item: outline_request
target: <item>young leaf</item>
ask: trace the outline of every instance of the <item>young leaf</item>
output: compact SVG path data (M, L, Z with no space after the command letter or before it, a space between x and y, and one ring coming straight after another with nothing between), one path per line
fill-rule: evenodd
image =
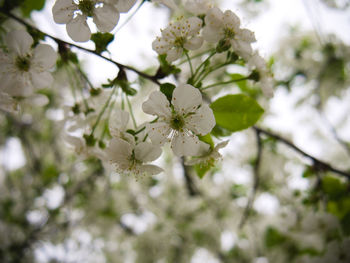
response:
M92 34L91 39L95 44L95 52L101 54L102 52L107 50L107 46L114 40L114 35L110 33L104 33L99 32Z
M264 111L258 103L253 99L247 96L240 94L234 95L227 95L216 100L210 106L212 109L215 117L216 123L224 128L233 132L245 129L255 124L262 115Z
M29 17L31 12L35 10L39 11L39 10L43 9L43 8L45 4L45 0L24 0L21 6L21 10L24 16Z
M160 90L167 98L170 102L171 102L173 90L176 88L175 85L174 85L170 83L164 83L160 85Z

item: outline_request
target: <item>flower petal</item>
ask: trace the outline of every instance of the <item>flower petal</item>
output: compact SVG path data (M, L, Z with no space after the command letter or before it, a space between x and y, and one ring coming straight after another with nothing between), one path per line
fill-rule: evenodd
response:
M191 17L187 19L184 22L185 29L189 35L193 36L197 34L200 30L202 26L203 23L201 19L197 17Z
M121 131L125 131L128 123L129 121L129 113L125 111L117 109L114 114L110 117L109 122L109 129L112 135L115 133L119 133Z
M209 133L213 128L216 124L212 109L210 108L206 105L202 105L195 113L195 114L189 116L185 119L186 123L186 128L187 128L200 135L205 135Z
M169 63L170 63L178 59L182 56L183 50L182 48L174 48L170 50L165 54L167 54L166 59Z
M226 10L223 15L222 20L223 20L223 24L227 27L233 28L234 29L238 29L240 25L240 21L239 17L230 10Z
M123 13L127 12L132 8L136 1L137 0L118 0L116 6L116 7L118 10L118 11Z
M110 142L108 147L106 148L106 152L108 157L111 162L115 163L122 169L126 169L130 166L129 158L132 154L132 145L125 141L121 139L117 138L113 138Z
M113 6L108 4L104 4L103 7L99 8L95 8L93 19L94 22L99 30L103 32L109 32L113 30L113 29L117 24L119 20L119 12Z
M152 49L155 51L159 54L165 54L172 46L169 42L164 40L163 38L157 37L152 43Z
M146 174L152 176L150 175L155 175L160 173L164 170L163 169L155 165L142 165L140 168L141 171Z
M33 60L33 63L41 68L41 70L44 70L52 68L55 64L57 59L57 54L54 50L50 45L42 44L38 44L34 50Z
M192 134L188 134L183 132L182 133L180 132L173 138L172 142L171 147L175 155L180 157L183 156L194 156L198 155L199 148L200 146L198 137Z
M79 42L85 42L89 40L91 36L91 32L86 21L86 16L80 15L79 14L76 18L67 23L66 28L68 34L74 41Z
M219 29L207 26L205 26L202 32L203 39L210 43L215 43L222 39L224 36L223 32L219 27Z
M215 7L213 8L211 8L207 13L205 17L205 22L206 26L214 28L219 28L223 27L223 18L224 14L223 13L219 8Z
M184 44L184 48L191 50L195 50L200 48L203 42L203 38L201 37L194 37L190 39Z
M144 163L149 162L156 160L160 156L162 152L160 148L161 147L159 147L147 142L142 142L138 144L137 144L134 151L136 160L141 161Z
M171 117L171 111L169 102L166 97L162 92L158 91L153 91L150 95L147 101L146 101L142 104L142 108L145 113L162 117L167 119Z
M183 84L185 85L181 85L174 89L172 99L172 103L177 113L186 114L190 112L194 112L202 102L202 96L199 90L188 84Z
M158 145L162 145L166 142L168 141L168 137L171 131L171 129L168 123L162 122L157 122L155 123L151 123L147 125L147 128L148 134L153 144Z
M34 87L34 88L39 89L44 88L50 86L53 81L53 77L52 77L51 73L47 72L31 72L31 80Z
M31 47L33 43L33 39L30 34L23 30L14 30L16 31L9 32L5 37L5 42L7 46L11 51L20 56L24 56L28 54L30 51Z
M53 18L55 22L55 23L62 24L66 24L73 18L74 12L74 11L78 9L78 6L71 0L57 0L54 5L52 9Z

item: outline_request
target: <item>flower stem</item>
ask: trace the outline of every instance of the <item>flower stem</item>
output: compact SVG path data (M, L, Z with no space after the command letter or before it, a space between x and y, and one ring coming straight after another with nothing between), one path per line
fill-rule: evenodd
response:
M215 50L212 50L210 54L198 67L195 72L193 76L193 83L197 82L196 81L196 76L199 72L199 71L210 59L210 58L216 54ZM200 73L198 77L201 75Z
M191 60L188 54L188 51L186 51L184 52L190 67L191 75L192 78L194 74L193 70L193 67L191 61Z
M126 94L126 99L128 106L129 110L133 123L135 130L137 127L137 126L135 118L133 113L132 106L127 95Z
M237 82L249 79L249 75L248 77L241 78L239 79L235 79L228 81L219 82L209 85L205 87L201 88L201 90L205 90L216 86L228 84Z
M116 90L116 87L114 87L109 97L104 105L97 118L95 123L94 124L92 128L91 134L89 135L93 135L94 132L102 117L110 102Z

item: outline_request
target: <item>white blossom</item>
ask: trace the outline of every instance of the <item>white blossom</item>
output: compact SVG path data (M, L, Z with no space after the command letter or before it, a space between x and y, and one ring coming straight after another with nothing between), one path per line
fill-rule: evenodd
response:
M270 72L266 64L266 61L256 52L248 59L248 64L251 69L255 69L259 74L259 83L261 84L261 88L263 93L266 97L273 97L273 93L274 93L273 89L274 81Z
M211 43L218 43L222 46L227 48L231 46L236 53L247 61L252 54L252 50L251 43L256 41L254 33L247 29L240 29L240 20L236 14L229 10L222 12L219 8L214 7L208 11L205 17L205 23L206 25L203 30L203 38L207 41Z
M199 164L211 167L214 166L215 162L221 159L222 155L219 153L219 149L223 148L227 145L229 141L227 141L229 140L218 143L214 148L209 147L209 145L204 143L203 143L199 152L199 157L195 157L190 160L186 160L185 164L190 166L192 165Z
M52 83L53 79L50 72L47 71L55 65L57 55L51 46L44 44L39 44L32 50L33 39L26 31L20 30L16 30L7 34L5 38L5 43L9 52L6 53L0 49L0 80L1 84L0 91L8 94L12 96L26 97L32 94L34 90L46 87Z
M159 173L163 170L161 168L155 165L147 164L149 162L156 160L161 154L161 149L158 147L148 142L142 142L137 144L129 142L120 138L113 138L106 149L106 157L116 168L117 172L124 174L128 174L137 176L148 175L154 175Z
M158 116L159 118L157 122L148 124L147 127L149 136L152 142L158 145L162 145L167 141L170 135L171 141L171 147L174 153L178 156L192 156L197 155L200 144L197 135L204 135L209 133L215 125L215 119L212 110L202 102L202 96L199 90L190 85L186 84L175 88L173 92L171 105L164 94L159 91L155 91L151 93L149 99L143 103L142 107L144 112L149 114Z
M188 50L194 50L200 48L204 40L199 36L199 32L202 26L202 20L196 17L192 17L187 19L183 19L172 23L170 23L168 27L161 31L162 36L155 39L152 44L152 48L159 54L167 54L166 58L168 62L172 62L176 60L181 57L185 49Z
M172 0L152 0L153 3L162 4L173 10L177 10L177 7L174 1Z
M99 30L103 32L110 32L117 25L119 18L121 12L127 12L134 4L137 0L57 0L52 10L54 21L59 24L66 24L66 29L69 36L75 41L80 42L84 42L89 40L91 36L91 31L87 23L87 18L92 17L94 22Z
M11 113L15 113L19 110L18 109L17 105L16 100L15 100L8 94L0 90L0 110Z
M189 12L196 15L202 15L207 13L213 6L212 1L206 0L186 0L184 3L184 8Z

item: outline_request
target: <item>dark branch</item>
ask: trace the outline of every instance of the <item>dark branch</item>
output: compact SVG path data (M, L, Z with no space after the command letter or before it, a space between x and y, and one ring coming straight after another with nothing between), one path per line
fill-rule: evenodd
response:
M253 129L272 138L273 138L286 145L295 150L295 151L308 158L313 162L314 167L321 171L330 171L342 176L343 176L350 180L350 173L346 171L340 170L321 160L307 153L298 147L288 140L278 135L264 129L260 128L256 126L253 126Z
M259 185L260 181L259 176L259 169L261 161L262 151L262 144L260 132L259 130L255 130L256 134L257 152L257 154L254 167L254 183L251 195L250 196L246 206L241 220L239 226L240 228L243 227L249 216L250 211L254 201Z
M184 162L184 158L182 156L181 161L181 163L183 168L185 181L186 183L186 187L190 196L195 196L200 195L200 193L195 184L191 176L190 171L190 167L186 166Z
M72 43L70 43L53 36L38 29L35 26L31 25L25 21L18 17L6 11L7 10L0 9L0 12L7 16L28 27L50 38L60 45L64 44L81 50L86 52L91 53L117 66L120 70L124 69L135 72L137 74L141 77L142 77L149 80L158 85L160 85L160 82L159 82L157 77L155 76L149 75L138 70L130 66L122 64L118 62L108 58L98 53L94 50L88 49Z

